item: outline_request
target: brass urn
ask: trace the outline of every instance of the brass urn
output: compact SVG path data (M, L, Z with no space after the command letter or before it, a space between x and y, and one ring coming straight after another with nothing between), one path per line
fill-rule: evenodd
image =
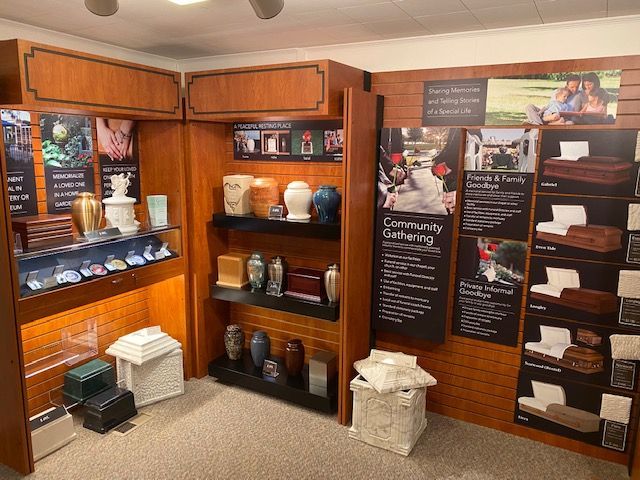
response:
M80 234L83 235L87 232L93 231L98 229L100 225L102 217L102 206L100 201L96 199L94 193L86 192L80 192L72 203L71 208L73 223Z

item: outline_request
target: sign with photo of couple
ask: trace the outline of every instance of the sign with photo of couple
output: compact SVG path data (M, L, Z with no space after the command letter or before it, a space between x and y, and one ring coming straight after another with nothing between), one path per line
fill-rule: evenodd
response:
M458 189L458 167L461 137L461 129L432 127L428 128L395 128L382 130L379 153L376 225L374 262L374 328L441 343L445 341L446 320L453 234L453 217L456 207L456 196Z
M304 121L281 121L246 123L234 123L234 160L263 160L321 162L342 162L344 135L341 120L306 120Z
M475 126L488 125L587 125L615 123L620 86L621 70L605 70L592 72L552 72L518 76L424 81L423 125Z

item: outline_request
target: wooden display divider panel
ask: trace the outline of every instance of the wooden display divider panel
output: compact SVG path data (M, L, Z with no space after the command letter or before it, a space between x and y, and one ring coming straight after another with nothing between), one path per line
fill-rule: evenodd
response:
M618 463L628 463L632 454L616 452L519 425L513 422L517 382L521 360L522 338L526 292L524 292L518 333L518 346L510 347L452 335L451 330L455 268L455 255L451 270L449 307L445 343L441 345L383 332L377 333L376 346L385 350L400 351L418 356L419 364L438 379L438 385L430 389L427 408L435 412L564 448ZM424 81L472 78L481 78L540 73L623 69L615 125L577 126L572 128L640 128L640 56L517 64L374 73L372 77L372 91L384 96L384 127L423 127L422 116ZM640 455L635 455L634 475L640 476ZM634 405L631 425L637 425L638 405ZM533 213L531 213L528 242L532 244ZM528 284L529 250L527 257L524 285ZM631 428L629 443L632 446L636 432ZM452 244L455 253L458 240L457 231ZM500 126L491 126L487 128L508 128ZM536 207L534 195L532 210ZM543 129L555 127L539 126Z
M0 103L18 109L80 114L99 114L107 116L166 119L182 119L181 81L180 73L22 40L7 40L0 43Z
M320 60L276 65L226 69L212 71L188 72L185 77L187 94L187 120L219 120L276 116L288 118L310 116L342 115L342 97L344 88L355 85L363 86L365 72L330 60Z

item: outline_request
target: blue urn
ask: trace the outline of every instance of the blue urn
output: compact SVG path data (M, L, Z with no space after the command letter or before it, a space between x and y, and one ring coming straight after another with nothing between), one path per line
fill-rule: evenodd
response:
M253 335L250 344L250 350L253 361L256 367L262 367L265 359L270 355L270 339L265 331L257 331L253 333Z
M317 191L313 194L313 202L318 213L320 223L336 223L338 210L341 202L341 196L335 185L321 185Z

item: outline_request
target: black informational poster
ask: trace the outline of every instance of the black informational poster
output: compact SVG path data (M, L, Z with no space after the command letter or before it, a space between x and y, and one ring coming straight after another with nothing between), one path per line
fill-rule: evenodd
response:
M443 126L452 125L484 125L485 117L487 93L487 78L479 78L477 79L468 79L425 81L424 86L423 121L423 125Z
M234 123L234 160L258 160L332 162L342 162L344 134L341 120L302 120L300 121L282 121L247 123Z
M626 451L627 441L628 425L619 420L625 420L622 405L628 405L629 411L632 407L632 397L628 394L598 386L585 384L528 372L522 369L518 383L516 408L514 418L516 423L591 444L621 451Z
M7 167L7 179L10 210L12 217L34 215L38 214L32 139L31 120L29 112L10 110L2 110L1 114L3 130L3 137Z
M525 320L522 345L523 351L521 368L532 373L539 373L562 380L569 380L632 391L637 389L637 361L612 361L611 348L611 335L632 334L637 332L622 329L574 322L527 314Z
M526 242L461 236L458 245L458 256L455 286L455 304L453 318L453 333L459 335L505 345L517 345L527 247Z
M98 151L100 171L100 177L102 198L112 197L111 176L122 174L131 181L126 195L136 199L136 204L141 203L139 154L136 127L136 122L130 120L98 118L96 119L98 142Z
M91 119L86 117L52 114L40 114L40 121L43 159L45 170L45 179L47 194L47 209L49 214L65 213L69 212L73 201L79 192L94 192L93 146L92 139Z
M572 130L549 130L544 133L541 145L538 184L538 193L588 195L614 197L640 197L639 181L640 151L637 147L638 143L638 130Z
M379 161L374 274L373 328L438 342L444 342L449 284L453 223L458 185L457 176L461 133L459 129L435 128L395 128L382 130Z

